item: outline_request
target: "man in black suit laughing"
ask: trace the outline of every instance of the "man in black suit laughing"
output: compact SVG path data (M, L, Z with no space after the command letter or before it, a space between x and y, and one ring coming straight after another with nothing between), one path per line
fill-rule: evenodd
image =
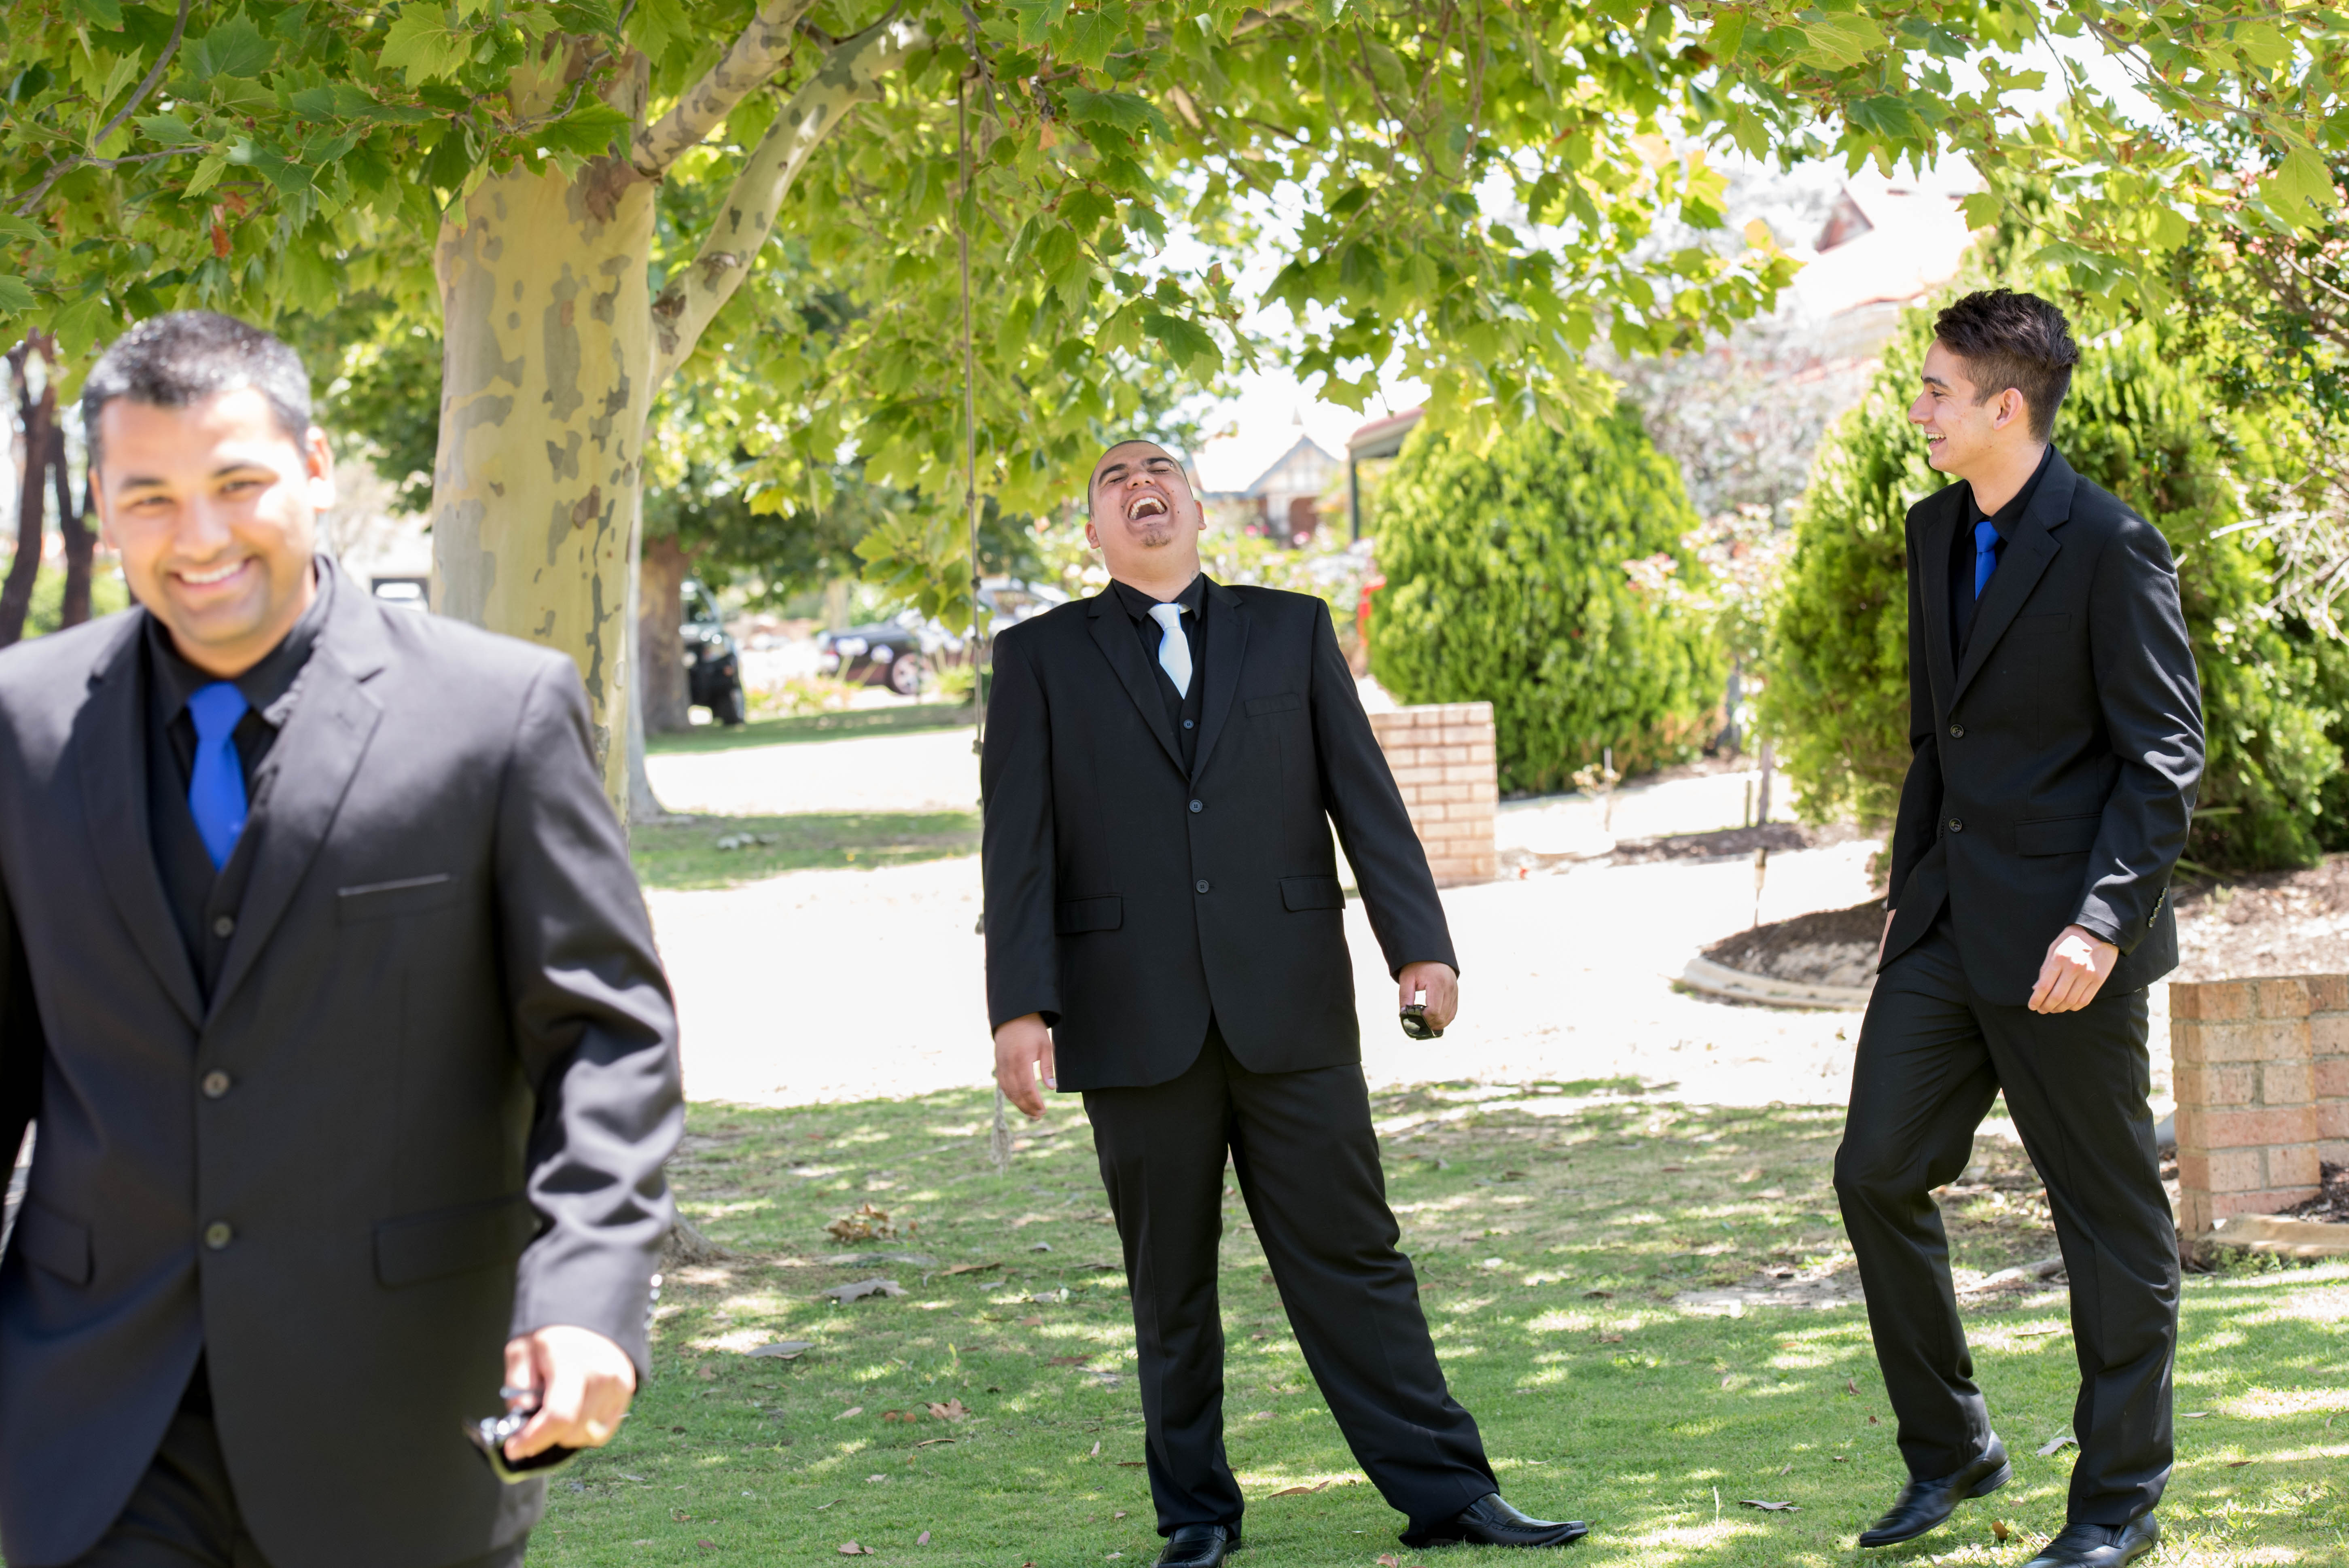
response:
M1456 1010L1456 962L1432 877L1319 598L1211 582L1199 572L1200 509L1178 462L1154 444L1131 440L1108 449L1090 476L1088 535L1113 578L1105 592L1009 629L998 641L983 769L988 987L999 1086L1029 1117L1042 1114L1040 1088L1082 1090L1133 1290L1151 1482L1168 1568L1214 1568L1239 1543L1242 1500L1222 1443L1222 1335L1215 1284L1224 1171L1228 1155L1309 1367L1367 1475L1408 1519L1406 1543L1565 1544L1586 1527L1526 1518L1501 1500L1473 1419L1447 1393L1384 1189L1368 1103L1330 824L1342 841L1403 1005L1423 995L1426 1023L1441 1029Z
M1861 1545L1889 1545L1922 1534L2012 1475L1973 1375L1949 1273L1946 1234L1930 1193L1966 1167L1976 1129L2001 1092L2047 1192L2069 1278L2080 1383L2066 1527L2029 1568L2116 1568L2150 1552L2160 1534L2152 1514L2168 1476L2178 1259L2148 1112L2147 985L2177 965L2177 934L2166 886L2187 839L2204 755L2198 680L2170 556L2160 532L2067 465L2049 438L2078 354L2061 312L2043 299L2001 290L1969 295L1940 314L1912 410L1936 469L1961 480L1918 503L1907 518L1912 751L1891 844L1889 907L1877 983L1857 1047L1850 1111L1835 1175L1911 1480Z

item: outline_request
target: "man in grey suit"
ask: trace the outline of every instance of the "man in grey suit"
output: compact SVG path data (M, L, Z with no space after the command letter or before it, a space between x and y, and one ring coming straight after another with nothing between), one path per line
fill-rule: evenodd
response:
M140 608L13 649L0 660L0 1137L9 1150L37 1123L27 1194L0 1272L0 1547L14 1568L202 1564L230 1568L429 1568L518 1563L544 1482L502 1485L461 1429L507 1401L537 1412L504 1447L509 1460L608 1440L646 1368L653 1261L674 1212L661 1171L681 1126L674 1012L618 827L599 787L578 675L561 655L431 616L386 610L315 551L315 513L333 500L331 461L298 358L275 338L226 317L190 312L136 326L92 369L83 398L94 503Z

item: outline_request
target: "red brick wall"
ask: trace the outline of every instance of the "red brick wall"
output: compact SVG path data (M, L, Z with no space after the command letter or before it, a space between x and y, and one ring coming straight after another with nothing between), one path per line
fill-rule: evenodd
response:
M2189 1236L2208 1233L2215 1221L2238 1214L2273 1212L2314 1196L2320 1159L2349 1163L2349 975L2171 984L2169 988L2180 1184L2179 1226Z
M1439 887L1493 879L1497 870L1495 821L1497 800L1495 735L1490 702L1417 706L1370 716L1372 727L1396 780Z

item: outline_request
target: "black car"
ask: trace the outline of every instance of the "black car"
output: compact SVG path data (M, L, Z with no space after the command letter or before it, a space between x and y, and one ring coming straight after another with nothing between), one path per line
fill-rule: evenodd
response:
M742 679L740 649L734 638L725 630L715 599L699 581L688 578L682 586L681 644L688 676L689 704L707 707L719 725L740 726L747 719L747 699Z
M932 665L959 663L967 659L966 639L950 632L938 622L908 610L893 620L825 632L816 638L820 668L837 678L866 685L885 685L902 696L916 696ZM997 631L1065 603L1067 595L1053 587L1007 578L983 579L978 593Z

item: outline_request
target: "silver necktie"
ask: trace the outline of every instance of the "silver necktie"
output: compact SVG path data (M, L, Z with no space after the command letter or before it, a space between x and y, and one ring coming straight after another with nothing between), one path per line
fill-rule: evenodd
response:
M1171 679L1179 696L1186 696L1193 671L1192 654L1181 621L1183 605L1169 603L1155 605L1149 614L1164 628L1158 656L1159 665Z

